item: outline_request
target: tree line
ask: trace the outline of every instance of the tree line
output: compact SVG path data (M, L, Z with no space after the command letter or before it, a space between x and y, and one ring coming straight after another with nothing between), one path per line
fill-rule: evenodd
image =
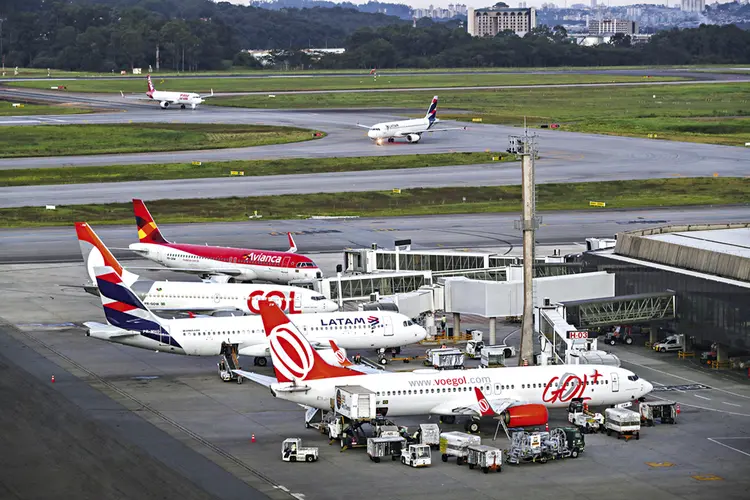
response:
M663 31L654 35L647 43L634 44L628 35L618 35L608 43L592 47L581 46L572 41L563 27L540 26L521 37L512 32L503 32L494 37L478 38L470 36L458 22L435 23L425 19L419 20L416 28L396 17L339 7L273 10L200 0L4 0L0 8L1 51L7 66L16 66L91 71L117 71L134 67L185 70L225 69L233 66L260 67L260 63L242 49L276 49L276 62L285 66L324 69L428 67L532 67L667 64L750 63L750 33L735 26L702 25L693 29ZM309 47L344 47L344 54L312 57L300 51Z

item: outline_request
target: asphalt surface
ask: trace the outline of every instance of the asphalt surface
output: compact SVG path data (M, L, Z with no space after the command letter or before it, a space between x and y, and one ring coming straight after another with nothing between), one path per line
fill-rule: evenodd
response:
M267 493L270 498L304 498L308 500L336 500L362 496L363 490L389 500L452 500L456 498L497 499L500 487L504 496L527 496L532 489L534 498L555 500L655 498L669 500L745 500L750 482L747 471L750 442L747 426L750 415L750 390L746 381L711 370L702 370L672 354L659 355L637 345L612 349L623 361L623 366L658 385L653 398L665 397L682 404L677 424L642 428L640 440L627 442L600 434L585 435L586 449L579 459L503 467L502 474L487 474L442 462L435 451L430 468L414 469L389 461L373 464L362 449L340 452L338 446L329 446L327 438L302 426L304 409L272 397L267 389L246 381L243 385L220 382L216 374L216 359L169 355L111 344L86 337L74 323L103 319L100 300L79 290L57 286L84 274L82 263L68 265L1 266L0 285L3 294L0 316L19 328L35 358L19 356L18 362L33 368L40 382L53 373L58 377L54 389L100 416L115 402L105 403L107 396L128 402L130 418L167 435L146 448L160 455L165 475L172 469L199 483L198 473L175 462L195 459L210 444L210 463L204 464L203 477L230 483L223 471L230 471L237 480ZM290 464L280 461L280 441L289 436L302 437L304 445L319 447L320 461L314 464ZM507 449L508 440L502 434L493 442L494 421L483 421L482 443ZM59 483L52 498L79 497L74 475L68 482ZM121 426L118 431L125 439L143 442L150 438L147 430ZM517 325L498 322L498 336L517 346ZM414 430L419 423L436 421L426 416L398 418L396 423ZM37 470L27 466L23 472L42 481L52 476L51 468ZM563 411L551 411L550 428L568 424ZM63 391L70 384L97 388L72 394ZM25 483L17 497L41 498ZM475 318L465 317L464 326L486 328ZM208 489L219 498L238 498L227 491ZM390 370L410 370L418 366L393 363ZM424 345L404 349L409 355L422 354ZM442 431L463 430L463 425L440 425ZM102 468L120 472L116 465L103 460ZM59 366L36 361L43 356L55 361ZM271 367L253 369L271 376ZM250 366L250 360L243 358L241 364ZM17 349L3 354L17 356Z
M317 220L287 220L194 224L159 224L160 229L168 240L181 243L210 244L274 250L287 249L286 231L293 232L300 253L325 252L341 252L343 248L369 248L373 242L384 248L393 248L395 239L412 239L412 249L458 249L491 247L504 254L521 245L521 233L513 227L519 216L515 214L467 214L459 215ZM585 237L612 237L618 232L672 224L747 222L750 218L747 206L731 207L698 207L692 208L635 210L559 212L541 213L542 223L536 234L537 242L547 245L580 243L585 245ZM63 227L0 230L0 263L49 262L81 261L81 254L73 226ZM135 224L126 226L99 226L96 220L88 220L102 240L112 249L124 249L137 238ZM114 252L121 257L134 257L131 251ZM153 213L157 223L159 219L158 213Z

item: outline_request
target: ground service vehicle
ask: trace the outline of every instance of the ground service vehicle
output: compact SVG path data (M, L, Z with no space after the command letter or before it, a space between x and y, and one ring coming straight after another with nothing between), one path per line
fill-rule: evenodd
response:
M634 341L633 337L630 334L628 329L624 329L620 327L616 327L614 331L607 332L604 337L604 341L610 345L614 345L618 342L620 342L628 345L632 345Z
M397 436L390 436L386 437L372 437L367 439L367 452L371 461L379 463L382 458L389 456L394 462L400 456L402 456L402 450L405 446L406 441L404 438Z
M473 445L481 445L481 437L459 432L444 432L440 434L440 446L441 458L443 462L447 462L449 456L455 456L457 465L461 465L465 462L468 455L468 446Z
M433 349L427 350L424 364L440 370L453 369L464 369L464 354L461 350L453 348L444 348L440 349Z
M420 424L419 435L419 443L425 445L429 446L436 449L440 447L440 427L436 424Z
M662 341L655 343L652 347L655 351L662 352L681 350L684 348L684 334L674 334L676 335L671 335Z
M480 366L487 368L504 366L506 357L506 347L486 346L481 350L480 362Z
M623 408L607 408L605 411L605 427L608 436L615 432L618 438L635 436L636 440L639 440L641 415L637 412Z
M641 402L639 405L640 419L641 423L647 426L654 426L656 418L660 420L660 423L667 424L676 424L676 403L671 401L654 401L652 402Z
M471 470L478 466L484 473L488 473L491 470L498 472L502 472L502 451L497 448L485 445L470 445L467 449L468 452L467 461Z
M282 446L282 461L295 462L301 461L310 462L318 461L318 447L301 447L301 438L288 438L283 441Z
M602 414L589 411L586 404L579 400L570 402L568 409L568 421L576 426L584 433L588 433L597 432L604 429L604 417Z
M430 446L423 444L411 444L402 450L401 463L413 467L423 467L431 465L431 451Z
M511 464L519 464L523 462L537 462L546 463L548 459L543 446L543 440L549 440L549 432L539 432L529 433L522 431L518 431L511 434L511 443L506 461Z

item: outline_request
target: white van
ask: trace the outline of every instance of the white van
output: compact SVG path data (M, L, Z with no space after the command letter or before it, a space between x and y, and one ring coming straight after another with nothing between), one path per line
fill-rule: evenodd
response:
M619 440L623 436L635 436L636 440L639 440L640 429L641 425L639 413L634 411L623 408L607 408L605 411L605 428L608 436L615 432Z

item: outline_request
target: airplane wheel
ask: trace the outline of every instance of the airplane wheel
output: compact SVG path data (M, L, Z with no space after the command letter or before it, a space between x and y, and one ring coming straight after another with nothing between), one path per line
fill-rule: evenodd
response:
M467 430L471 433L478 433L480 429L480 425L478 421L470 421L467 427Z
M255 358L257 362L257 365L263 367L267 366L267 359L264 357L259 357Z
M186 109L186 107L183 103L183 105L181 105L181 109Z

